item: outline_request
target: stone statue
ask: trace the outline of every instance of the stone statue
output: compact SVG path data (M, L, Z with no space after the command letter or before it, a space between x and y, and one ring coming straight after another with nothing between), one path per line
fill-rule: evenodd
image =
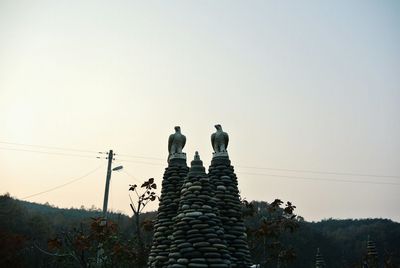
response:
M222 153L226 153L227 151L228 144L229 140L229 137L227 133L223 131L221 125L217 124L215 127L217 131L211 135L211 141L215 154Z
M186 142L186 138L181 132L180 126L175 126L175 133L170 135L169 137L168 144L168 152L169 150L168 162L171 158L172 157L176 156L179 158L186 158L185 154L181 151L184 147Z

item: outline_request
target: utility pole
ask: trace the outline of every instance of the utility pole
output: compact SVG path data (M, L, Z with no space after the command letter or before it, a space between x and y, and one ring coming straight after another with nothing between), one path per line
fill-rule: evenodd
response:
M103 205L103 218L106 219L107 217L108 195L109 197L109 188L111 177L112 170L111 165L112 167L112 162L114 155L113 150L110 150L108 154L108 161L107 172L105 189Z
M105 226L107 222L107 211L108 203L109 189L112 171L115 171L120 170L124 167L118 166L113 169L112 168L112 162L114 159L114 155L113 150L110 150L106 159L108 159L107 173L106 178L105 191L104 195L103 208L103 219L100 224L101 226ZM99 243L98 247L97 256L97 263L98 267L102 267L103 263L103 257L104 253L103 244Z
M105 190L103 205L103 219L100 224L101 226L105 226L106 224L107 212L108 200L109 192L109 188L111 177L112 170L111 168L114 155L113 150L110 150L107 157L108 161ZM103 243L99 243L97 253L97 263L98 267L102 267L104 251L103 247Z

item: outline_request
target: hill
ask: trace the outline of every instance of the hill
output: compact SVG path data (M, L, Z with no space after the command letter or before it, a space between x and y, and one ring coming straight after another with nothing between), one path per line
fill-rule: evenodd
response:
M387 219L329 219L318 222L306 222L299 217L298 228L294 233L285 233L279 238L285 245L294 249L297 258L287 267L314 267L316 251L319 247L328 267L360 267L366 252L366 242L369 235L376 243L380 263L383 267L385 261L393 265L384 267L400 267L400 224ZM2 242L0 248L0 267L45 267L52 263L52 257L40 252L37 247L47 249L47 242L58 235L67 233L73 229L88 230L92 218L101 217L101 210L94 208L88 209L82 208L73 208L67 209L54 207L48 204L43 205L14 199L8 195L1 195L0 200L0 237ZM131 217L118 213L110 213L109 219L118 225L118 232L126 242L133 237L134 223ZM255 224L263 214L267 215L268 210L261 210L259 217L251 217L246 219L246 225L251 226ZM152 220L157 216L155 212L143 213L143 220ZM253 248L252 253L256 263L260 248ZM151 231L145 234L146 243L151 244ZM262 205L267 206L267 202L253 202L258 206Z

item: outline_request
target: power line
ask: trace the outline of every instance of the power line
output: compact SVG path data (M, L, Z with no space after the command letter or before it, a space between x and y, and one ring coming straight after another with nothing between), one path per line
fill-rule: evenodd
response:
M135 181L135 182L140 183L138 179L137 178L126 171L124 167L124 169L120 170Z
M164 161L165 159L154 157L140 156L134 155L120 154L116 154L116 155L124 157L133 158L145 159L152 160Z
M239 174L243 174L261 176L279 177L293 179L313 180L324 181L342 182L347 183L358 183L377 184L396 185L400 185L399 183L391 182L386 182L366 181L362 181L342 179L318 178L313 178L293 176L283 175L277 175L258 173L240 172L236 172ZM128 162L142 164L162 166L164 164L156 163L144 162L140 161L128 160L120 159L121 162ZM355 174L353 173L338 173L334 175L350 175L355 176ZM289 171L293 171L295 170L275 169L271 168L272 169L270 170ZM324 173L322 172L314 172L312 173L323 174L333 174L329 172ZM368 175L368 177L378 177L378 175ZM395 176L387 176L385 177L394 178L398 178ZM270 168L257 168L259 169L270 169ZM252 168L256 169L256 167L252 167ZM298 173L301 170L297 170ZM362 175L366 175L368 174L364 174ZM306 171L301 171L304 172ZM357 174L360 175L362 174ZM384 177L386 176L381 176Z
M384 178L382 177L389 178L400 178L400 176L393 175L375 174L358 173L348 172L325 171L312 170L306 169L293 169L277 168L269 167L247 166L242 166L240 165L235 167L239 168L254 169L268 170L285 171L289 172L308 173L319 174L340 175L338 176L345 175L350 176L369 177ZM159 160L164 161L165 159L154 157L150 157L138 156L122 154L117 154L120 156L134 158L138 158L152 160ZM163 165L158 163L141 162L133 160L125 160L121 159L121 161L129 162L146 164L155 165Z
M303 177L284 175L267 174L261 173L238 172L236 173L240 174L250 175L261 176L278 177L292 179L308 180L325 181L339 182L348 183L355 183L370 184L391 185L400 185L400 183L390 182L386 182L366 181L361 181L344 179L316 178ZM118 161L124 162L122 161L128 162L153 165L161 166L164 164L160 164L145 162L129 160L120 160Z
M139 161L132 160L122 159L117 159L121 162L128 162L142 164L151 165L160 166L164 166L164 164L158 163L147 162Z
M291 179L304 180L325 181L339 182L346 183L357 183L368 184L389 185L393 185L400 186L400 183L392 182L384 182L366 181L348 180L342 179L338 179L318 178L303 177L293 176L279 175L271 174L255 173L241 172L237 172L238 174L242 174L256 176L261 176L274 177Z
M400 178L400 176L388 175L375 175L371 174L351 173L343 172L323 171L306 170L296 169L290 169L274 168L266 167L246 166L236 166L239 168L259 169L270 170L282 171L295 172L309 173L320 174L340 175L358 176L365 177L376 177L380 178L384 177L389 178Z
M274 170L278 171L297 172L307 173L322 174L336 175L341 176L345 175L350 176L370 177L375 178L400 178L399 176L385 175L375 175L369 174L351 173L342 172L318 171L306 170L286 169L274 168L262 167L258 167L252 166L254 167L246 166L235 166L239 168L257 169ZM162 166L165 164L157 163L147 162L132 160L122 159L118 159L122 162L128 162L142 164L151 165ZM289 176L287 177L291 177L293 176ZM244 172L239 172L242 173Z
M43 151L26 149L8 148L0 147L0 151L1 150L18 151L34 153L46 154L53 155L69 156L74 157L90 158L92 159L97 157L94 156L84 155L74 154L64 153L47 151Z
M90 175L105 165L103 164L102 164L95 169L77 178L60 185L54 187L44 191L40 192L27 196L26 196L21 199L26 199L39 195L50 192L68 185L83 179Z
M400 176L379 174L354 173L350 172L323 171L312 170L306 169L293 169L277 168L269 167L247 166L237 166L235 167L249 169L270 170L292 172L304 173L319 174L324 174L342 176L342 175L364 177L387 178L395 178L400 179ZM31 144L19 143L0 141L1 144L15 145L20 146L26 146L33 147L59 150L80 152L89 153L102 153L88 150L75 149L60 147L41 145L35 145ZM88 158L92 158L91 156L72 154L56 152L42 151L24 149L6 148L0 148L0 149L5 150L22 151L29 152L33 152L45 154L49 154L69 156L83 157ZM166 159L155 157L144 156L125 154L115 154L123 157L145 159L150 160L163 161ZM124 162L129 162L141 164L154 165L164 165L159 163L146 162L133 160L123 159L119 159Z
M89 153L99 153L95 151L94 151L78 149L67 148L63 147L48 146L42 145L35 145L31 144L21 143L10 142L0 141L1 144L13 145L20 146L24 146L40 148L56 150L71 151Z
M130 173L130 172L127 171L125 166L121 169L117 171L119 171L125 173L126 177L128 177L132 179L139 184L140 182L138 178ZM112 163L120 164L122 163L119 159L114 162Z

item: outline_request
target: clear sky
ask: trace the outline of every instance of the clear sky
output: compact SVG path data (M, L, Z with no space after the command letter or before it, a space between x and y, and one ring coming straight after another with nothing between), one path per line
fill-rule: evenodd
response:
M175 125L180 125L187 138L186 152L190 161L197 149L207 167L210 163L212 152L210 137L217 122L230 134L229 154L238 176L241 195L247 199L272 201L276 198L292 201L297 207L297 213L308 219L385 217L400 221L400 20L400 1L93 1L36 1L0 0L0 143L0 192L21 198L58 186L80 177L102 165L100 169L80 180L56 190L27 199L43 203L47 201L59 207L102 206L105 180L106 160L96 159L96 153L13 145L6 142L67 148L96 152L114 149L117 154L115 165L123 164L125 172L114 172L111 183L109 208L129 213L128 184L154 177L160 185L167 158L167 140ZM354 174L379 175L375 176L359 176ZM154 203L149 210L158 208Z

